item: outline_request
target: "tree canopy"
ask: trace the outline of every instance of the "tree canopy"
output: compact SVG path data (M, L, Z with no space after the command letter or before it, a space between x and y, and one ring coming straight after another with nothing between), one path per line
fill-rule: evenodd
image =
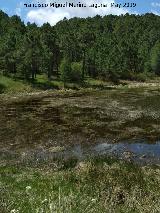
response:
M53 76L61 78L68 81L76 81L83 80L87 76L94 78L99 78L108 79L115 81L118 79L135 79L140 74L150 73L160 75L160 17L150 13L143 15L130 15L128 14L119 16L111 15L102 17L98 15L92 18L73 18L69 20L65 19L59 22L54 27L47 23L40 27L35 24L29 24L25 25L18 16L14 16L10 17L0 10L0 72L6 75L28 79L35 79L37 73L43 73L47 75L49 80Z

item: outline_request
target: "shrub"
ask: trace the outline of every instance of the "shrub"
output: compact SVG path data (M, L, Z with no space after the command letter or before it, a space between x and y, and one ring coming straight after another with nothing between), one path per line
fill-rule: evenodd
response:
M63 59L60 66L60 77L63 82L76 82L78 83L82 81L82 64L79 62L74 62L70 63L70 61L66 59Z
M73 62L71 65L71 73L70 80L73 82L81 82L82 80L82 63L78 62Z
M139 73L135 76L135 80L139 81L144 82L147 80L147 76L146 73Z
M119 84L119 78L120 78L118 73L114 72L110 72L109 75L109 80L110 80L115 84Z
M152 49L151 54L151 67L154 73L157 73L155 74L160 75L160 43L158 40L155 45Z
M71 71L71 64L69 60L65 58L64 58L61 63L60 66L60 77L63 82L65 82L70 81Z

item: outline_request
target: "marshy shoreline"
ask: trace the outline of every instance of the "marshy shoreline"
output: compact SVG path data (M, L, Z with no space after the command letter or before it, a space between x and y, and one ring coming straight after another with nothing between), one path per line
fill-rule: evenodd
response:
M1 122L0 131L0 164L1 212L34 212L69 212L158 212L160 208L160 181L159 177L160 167L160 146L159 142L160 128L160 110L159 106L160 98L160 88L159 83L134 83L123 86L109 86L102 90L96 89L65 90L55 91L37 91L32 93L8 94L1 95L0 104L0 118Z

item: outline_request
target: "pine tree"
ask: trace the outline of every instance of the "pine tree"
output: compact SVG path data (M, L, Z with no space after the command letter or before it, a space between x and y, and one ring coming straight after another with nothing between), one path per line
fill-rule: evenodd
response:
M152 47L151 56L151 67L154 73L157 73L155 74L160 75L160 41L157 41L153 48Z

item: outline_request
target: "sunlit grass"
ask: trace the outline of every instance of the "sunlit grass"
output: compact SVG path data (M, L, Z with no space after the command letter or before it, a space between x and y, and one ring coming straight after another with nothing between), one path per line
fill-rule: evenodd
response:
M149 167L140 167L132 164L105 158L99 158L78 163L73 167L70 161L68 166L62 162L61 168L57 170L52 167L37 168L27 168L23 166L7 166L1 167L1 191L2 195L1 200L1 206L2 212L31 212L80 212L124 212L160 212L160 169L157 167L153 168ZM56 162L53 166L56 167Z
M22 82L24 81L18 80L14 80L11 78L4 76L0 75L0 93L11 93L15 94L13 93L25 92L29 92L33 90L31 86L29 84Z

